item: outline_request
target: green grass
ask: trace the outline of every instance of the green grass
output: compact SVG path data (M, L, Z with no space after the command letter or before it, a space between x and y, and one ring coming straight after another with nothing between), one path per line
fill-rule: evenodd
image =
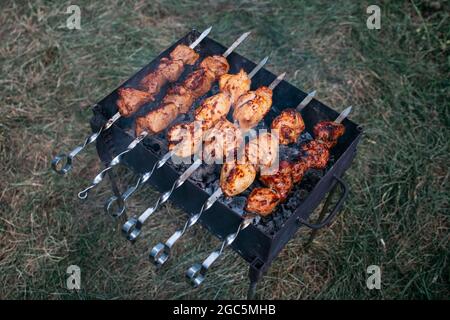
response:
M145 257L149 247L168 237L184 218L183 212L168 203L148 224L143 238L131 247L119 234L120 223L105 216L102 207L109 195L108 184L98 188L87 202L77 201L76 194L101 167L93 149L82 155L73 173L64 179L49 171L52 156L81 142L88 132L91 113L85 106L95 103L177 39L194 27L200 29L214 25L211 36L227 45L244 31L253 30L252 38L237 50L255 61L270 53L271 57L268 68L275 72L289 71L288 80L305 91L317 89L320 100L339 110L351 104L355 107L351 118L364 126L366 132L355 161L345 176L352 190L343 211L331 227L321 232L309 250L304 249L307 231L300 231L281 253L258 288L257 296L267 299L445 299L450 298L449 211L449 182L450 20L448 3L435 1L378 1L382 11L381 30L367 30L366 25L368 1L286 1L110 1L101 2L79 1L82 31L65 29L67 1L5 1L0 14L1 115L0 122L0 298L77 299L160 298L177 299L245 298L247 282L246 264L229 250L223 261L213 269L203 287L194 290L184 281L184 270L218 245L218 240L196 227L177 247L173 261L157 273ZM82 290L77 293L66 290L66 268L73 263L82 268ZM382 266L382 290L368 290L365 285L367 265L376 264ZM145 208L158 194L148 188L130 202L130 213L136 213ZM124 169L120 169L121 185L125 186L133 176Z

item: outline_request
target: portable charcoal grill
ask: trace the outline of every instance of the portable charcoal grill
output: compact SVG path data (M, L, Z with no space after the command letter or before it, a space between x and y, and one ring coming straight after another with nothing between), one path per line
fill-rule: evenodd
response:
M314 230L329 225L340 209L348 193L348 187L341 177L348 168L356 154L358 144L362 134L362 128L346 118L343 123L346 128L345 134L331 151L330 164L324 172L314 171L306 175L303 181L295 187L285 204L279 206L274 214L243 230L230 247L249 263L249 272L250 284L248 298L253 297L257 283L286 244L294 235L298 228L304 225ZM171 200L190 215L195 214L218 185L220 165L207 166L205 165L171 196ZM242 210L245 198L253 187L259 185L256 180L252 187L244 193L232 199L222 199L214 204L200 219L201 225L222 240L229 234L235 232L242 219ZM102 132L96 143L98 154L103 163L108 164L112 158L125 149L134 138L134 118L122 118L108 130ZM138 174L142 174L150 170L154 164L167 150L165 132L159 135L147 138L123 159L124 165ZM275 116L286 108L296 106L307 94L284 81L274 90L273 107L260 127L267 127ZM315 99L301 112L306 126L305 132L312 132L313 125L322 120L333 120L338 116L337 112ZM149 183L161 192L167 191L188 165L170 163L155 171ZM91 121L92 131L96 131L117 111L116 102L118 96L116 89L93 108L94 116ZM123 84L122 86L135 86L140 79L157 65L162 57L167 55L177 45L181 43L188 44L200 34L193 30L174 44ZM309 216L325 197L328 192L328 197L320 215L322 219L327 212L331 197L337 185L341 186L341 195L334 207L320 223L315 224L308 222ZM196 50L202 58L208 55L223 53L227 48L212 39L206 37ZM241 67L250 71L256 64L233 52L228 58L231 68L229 73L237 73ZM252 80L252 90L262 85L268 85L276 76L263 68ZM154 103L145 105L135 116L144 114L154 107L165 93L167 88L163 88ZM280 157L289 157L299 146L282 147ZM113 175L109 174L115 196L121 196ZM181 117L176 121L184 121L192 119L192 113ZM311 139L310 134L302 134L301 141ZM208 95L218 93L217 83ZM188 66L186 74L194 68ZM200 98L191 110L199 105Z

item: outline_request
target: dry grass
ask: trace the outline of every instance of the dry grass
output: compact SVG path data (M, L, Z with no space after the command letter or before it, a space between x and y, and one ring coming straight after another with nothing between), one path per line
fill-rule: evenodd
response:
M279 72L289 67L290 80L304 90L317 89L321 100L337 109L349 104L356 106L352 118L366 128L366 135L354 164L346 176L352 191L344 210L330 229L321 232L309 251L303 245L308 233L301 231L283 250L258 288L259 297L279 299L406 298L448 299L450 288L448 160L449 150L449 9L446 3L437 8L433 1L382 2L382 30L373 32L365 27L367 2L283 1L198 2L194 1L110 1L106 3L79 1L82 12L82 31L64 29L67 3L52 1L6 1L0 14L1 109L0 132L0 298L64 299L69 298L91 299L143 298L154 299L243 298L248 282L246 264L229 250L220 265L213 269L204 287L194 290L184 281L183 271L218 245L218 241L199 228L188 234L176 249L176 259L157 273L146 259L147 249L156 242L167 237L185 215L168 203L148 225L145 237L133 246L122 240L117 229L121 224L105 216L101 207L110 194L106 184L98 189L88 202L79 202L75 195L101 167L92 149L81 157L75 172L65 179L49 171L50 158L59 150L65 150L81 141L89 130L90 111L85 107L100 99L192 27L214 26L213 37L227 44L244 31L253 30L252 43L239 48L240 52L254 60L271 53L270 69ZM66 268L73 263L82 268L82 291L75 293L65 290ZM382 291L370 291L365 288L366 266L380 264L383 270ZM130 212L142 211L158 194L148 188L131 202ZM132 175L122 168L119 173L122 187L131 181Z

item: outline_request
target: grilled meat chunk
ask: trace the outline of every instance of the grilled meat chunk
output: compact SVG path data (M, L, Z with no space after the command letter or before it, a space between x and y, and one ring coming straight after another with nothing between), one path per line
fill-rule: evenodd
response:
M274 174L270 175L261 175L259 179L265 186L274 190L278 193L281 202L285 201L289 193L292 189L293 185L292 172L291 164L287 161L283 161L280 162L278 171Z
M329 149L333 147L337 144L337 140L345 133L345 125L331 121L322 121L314 126L313 132L316 139L321 141L326 144Z
M257 125L264 117L270 109L272 102L272 90L267 87L260 87L255 91L251 91L244 94L239 98L234 108L233 116L234 120L238 122L241 129L245 131Z
M274 190L270 188L255 188L250 194L247 199L245 209L247 212L256 213L262 216L266 216L271 214L280 202L280 197L278 193Z
M150 73L143 78L140 82L140 87L145 90L149 93L155 95L159 92L164 84L168 82L173 82L177 80L181 75L184 70L184 66L183 61L179 60L173 60L166 58L162 58L156 70Z
M246 190L253 182L256 177L256 169L252 164L248 163L240 163L234 161L223 164L221 171L220 182L220 186L222 190L226 196L234 196Z
M309 168L309 164L308 162L301 159L297 161L296 161L291 164L291 178L292 176L293 183L298 183L303 179L304 175Z
M305 125L300 113L294 109L285 109L272 121L271 128L273 130L278 130L279 140L281 144L285 145L296 142L299 137L301 133L305 128Z
M226 93L220 92L219 93L208 98L204 100L200 106L195 110L194 118L198 121L204 121L213 125L217 123L221 119L225 117L228 113L231 107L231 101L229 96Z
M243 139L241 132L237 126L225 119L219 121L216 125L205 133L204 137L203 158L206 163L223 163L231 159L234 159L237 149L242 145Z
M196 126L199 122L191 122L187 123L182 123L172 126L169 130L167 134L168 146L169 150L175 150L175 154L179 157L184 158L188 157L196 153L200 148L202 140L201 138L202 134L202 130Z
M162 104L172 103L176 105L178 109L179 114L183 114L187 113L194 102L194 98L190 91L187 90L184 86L180 85L175 85L169 89L166 95L163 100Z
M204 59L200 64L200 68L207 70L213 74L215 80L217 80L223 75L228 73L230 68L229 64L226 58L220 55L212 55L214 56L209 56Z
M221 92L226 92L230 96L232 105L236 104L239 97L250 90L251 81L247 73L242 69L236 74L225 74L220 77L219 83L219 87Z
M211 72L203 68L194 71L188 75L183 84L186 89L189 90L194 97L196 99L202 96L208 92L211 88L215 80L214 74Z
M301 155L302 160L308 163L309 168L318 169L325 169L329 158L330 154L329 150L325 144L320 141L312 140L307 143L301 147L302 157Z
M144 116L136 118L136 135L140 135L143 131L147 131L150 134L155 134L160 132L167 128L172 121L178 116L178 107L173 103L168 103L160 106L152 110Z
M260 169L266 174L270 174L274 172L278 163L279 156L279 152L278 137L273 134L268 132L264 132L257 137L249 141L245 147L245 151L246 161L256 166Z
M120 114L124 117L128 117L135 113L142 105L148 102L153 100L152 95L146 92L131 88L119 88L118 91L119 98L117 104Z
M198 60L199 56L200 55L193 50L195 49L192 49L188 46L181 44L180 43L170 54L170 58L173 60L180 60L185 64L192 65Z

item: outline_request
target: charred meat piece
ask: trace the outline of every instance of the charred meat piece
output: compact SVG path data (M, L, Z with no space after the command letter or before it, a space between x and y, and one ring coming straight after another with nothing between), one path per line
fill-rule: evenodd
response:
M186 89L189 90L194 97L196 99L202 96L208 92L211 88L215 80L215 77L213 73L203 68L194 71L188 75L183 84Z
M304 175L309 168L309 164L308 162L301 159L297 161L296 161L291 164L291 178L292 176L293 183L298 183L303 179Z
M281 200L278 192L270 188L255 188L250 194L247 199L245 210L252 213L256 213L262 216L266 216L272 213Z
M272 102L272 90L267 87L260 87L255 91L251 91L242 95L238 100L234 108L233 116L234 120L238 122L241 129L245 131L257 125L264 117L270 109Z
M231 107L231 101L229 96L226 93L220 92L219 93L208 98L204 100L200 106L195 110L194 118L198 121L204 121L208 123L215 124L227 115Z
M261 175L259 179L265 186L274 190L278 193L281 202L285 201L289 193L292 189L293 185L293 180L291 174L292 169L291 164L287 161L282 160L280 163L278 171L274 174L270 175Z
M327 147L330 148L334 147L337 143L337 141L345 132L345 125L331 121L322 121L314 126L313 132L316 139L321 141L326 144Z
M205 133L204 137L203 158L206 163L223 163L235 157L237 149L242 145L243 139L241 132L237 126L225 119L219 121L216 125Z
M196 127L196 122L190 122L188 123L182 123L172 126L169 130L167 134L168 144L169 150L175 150L175 154L179 157L184 158L188 157L196 153L200 148L202 140L201 137L202 133L201 129Z
M225 74L220 77L219 83L219 87L221 92L226 92L230 96L232 104L235 105L239 97L246 93L250 90L251 81L246 72L242 69L236 74Z
M228 162L223 165L221 171L220 182L220 186L222 190L226 196L234 196L244 191L252 184L256 177L256 169L252 164L248 163L238 163L237 161Z
M139 108L139 107L148 102L153 100L152 95L146 92L131 88L119 88L118 91L119 98L117 104L120 114L124 117L128 117L135 113Z
M222 75L227 74L230 68L229 64L226 58L220 55L215 55L213 56L209 56L204 59L200 64L200 68L207 70L213 74L215 80L218 80Z
M294 109L285 109L272 121L271 128L273 130L278 130L279 140L281 144L285 145L296 142L299 137L301 133L305 128L305 125L300 113Z
M178 107L173 103L168 103L160 106L152 110L144 116L136 118L136 135L141 134L144 130L150 134L155 134L160 132L167 128L172 121L178 116Z
M194 98L190 91L181 85L175 85L169 89L166 95L163 100L162 104L172 103L176 105L180 114L184 114L188 112L190 108L194 101Z
M318 169L325 169L329 158L330 154L329 150L325 144L320 141L312 140L307 143L301 147L301 153L302 151L301 160L302 160L308 163L309 168Z
M173 60L180 60L185 64L192 65L198 60L199 56L199 54L197 53L192 49L188 46L181 44L180 43L170 54L170 58Z

